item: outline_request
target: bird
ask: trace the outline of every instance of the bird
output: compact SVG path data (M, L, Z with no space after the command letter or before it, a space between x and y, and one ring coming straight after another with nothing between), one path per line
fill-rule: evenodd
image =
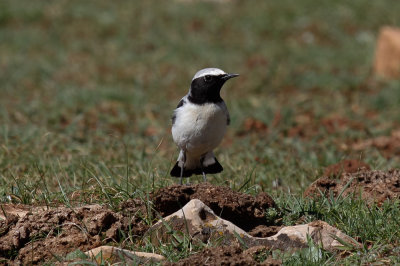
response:
M206 68L197 72L192 79L189 91L179 102L172 116L172 136L175 143L180 150L177 161L169 174L173 177L179 177L181 186L184 177L189 177L193 175L203 175L204 182L207 182L206 174L214 174L222 172L223 168L214 155L213 151L221 142L226 132L227 127L230 123L230 116L226 105L220 94L222 87L227 80L239 76L239 74L230 74L218 68Z

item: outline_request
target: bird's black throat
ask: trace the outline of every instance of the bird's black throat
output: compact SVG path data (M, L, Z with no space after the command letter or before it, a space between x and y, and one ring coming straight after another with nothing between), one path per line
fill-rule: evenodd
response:
M221 88L225 82L222 78L222 76L207 76L207 78L201 77L194 79L191 84L190 92L188 96L188 100L192 103L197 104L214 103L218 103L223 101L220 95Z

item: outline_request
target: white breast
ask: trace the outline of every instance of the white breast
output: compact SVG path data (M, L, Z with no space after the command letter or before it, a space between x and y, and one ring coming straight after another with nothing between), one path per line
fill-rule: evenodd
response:
M191 156L199 156L216 148L222 140L226 131L227 123L227 114L226 107L222 106L222 104L208 104L198 105L190 103L187 103L176 111L176 118L174 126L172 128L172 133L175 143L182 149L186 150Z

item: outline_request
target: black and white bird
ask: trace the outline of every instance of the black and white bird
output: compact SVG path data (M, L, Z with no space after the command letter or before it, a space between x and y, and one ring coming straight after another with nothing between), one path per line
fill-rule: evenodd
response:
M215 174L223 171L223 168L214 155L213 150L219 145L223 138L230 121L229 113L226 105L220 95L221 88L227 80L238 76L238 74L229 74L218 68L206 68L197 72L193 78L191 84L188 94L183 97L174 111L172 119L172 135L174 141L180 149L180 153L176 163L170 174L174 177L180 177L180 182L182 185L182 178L194 175L203 175L204 181L206 181L206 174Z

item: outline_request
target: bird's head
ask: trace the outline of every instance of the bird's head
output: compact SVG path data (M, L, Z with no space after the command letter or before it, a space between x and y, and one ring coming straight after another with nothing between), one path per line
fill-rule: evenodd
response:
M237 74L229 74L220 69L216 68L206 68L201 70L196 73L192 80L190 89L189 96L190 101L196 103L200 104L207 103L216 103L222 101L222 99L220 96L220 91L224 83L228 80L235 77L240 76Z

